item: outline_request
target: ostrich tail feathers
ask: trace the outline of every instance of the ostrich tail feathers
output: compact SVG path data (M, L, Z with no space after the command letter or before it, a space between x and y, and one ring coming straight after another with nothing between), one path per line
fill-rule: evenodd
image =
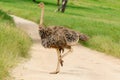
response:
M84 41L88 41L89 39L89 37L88 36L84 34L80 34L79 36L79 40Z

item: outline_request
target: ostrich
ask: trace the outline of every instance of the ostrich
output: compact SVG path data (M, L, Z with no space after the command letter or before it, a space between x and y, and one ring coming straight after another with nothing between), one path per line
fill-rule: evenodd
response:
M61 27L62 26L57 26L45 27L43 24L44 8L44 3L42 2L38 5L41 9L41 14L39 28L39 34L41 39L41 43L43 47L48 48L52 48L56 49L57 53L58 60L57 65L57 67L55 71L50 73L51 74L56 74L60 72L60 65L63 66L63 62L62 58L66 56L68 53L72 51L71 45L72 46L77 44L79 40L86 41L88 40L88 37L85 35L78 32L76 32L67 28ZM63 54L64 50L64 49L68 49L68 52L67 52Z

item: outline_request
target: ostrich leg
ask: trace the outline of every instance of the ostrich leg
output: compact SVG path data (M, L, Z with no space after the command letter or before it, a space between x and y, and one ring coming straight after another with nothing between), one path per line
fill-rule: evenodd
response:
M60 3L60 0L57 0L57 4L59 7Z
M67 52L62 55L61 58L65 57L66 56L71 52L74 50L71 48L67 51Z
M57 55L58 59L56 71L52 72L49 73L51 74L55 74L59 73L60 69L60 63L62 63L61 57L61 53L60 53L59 49L55 49L57 50Z
M62 4L61 11L62 12L64 13L66 6L66 5L68 1L69 0L62 0Z

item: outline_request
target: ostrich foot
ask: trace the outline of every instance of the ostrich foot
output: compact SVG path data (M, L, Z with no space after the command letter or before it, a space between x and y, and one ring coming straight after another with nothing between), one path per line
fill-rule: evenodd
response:
M50 72L50 74L56 74L60 72L58 71L53 71L55 72Z

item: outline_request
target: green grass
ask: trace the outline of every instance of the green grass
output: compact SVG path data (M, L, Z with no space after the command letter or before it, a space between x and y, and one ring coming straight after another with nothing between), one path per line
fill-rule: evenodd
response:
M23 32L17 28L16 28L13 20L12 17L11 17L7 14L4 12L0 10L0 80L9 80L5 78L7 78L11 75L9 75L9 70L14 66L17 64L20 59L20 57L28 57L28 50L30 46L31 42L30 38Z
M56 0L38 0L36 1L41 1L45 3L45 13L44 22L47 26L52 25L59 25L68 27L75 30L86 34L89 36L90 36L90 40L87 42L82 44L84 45L95 50L102 51L100 52L104 52L107 54L115 56L120 58L120 34L120 1L118 0L69 0L66 11L63 15L63 13L56 13L54 12L57 7L56 4ZM32 0L1 0L0 3L0 8L5 11L11 14L17 15L33 21L37 23L39 23L40 9L39 9L37 4L32 2Z

